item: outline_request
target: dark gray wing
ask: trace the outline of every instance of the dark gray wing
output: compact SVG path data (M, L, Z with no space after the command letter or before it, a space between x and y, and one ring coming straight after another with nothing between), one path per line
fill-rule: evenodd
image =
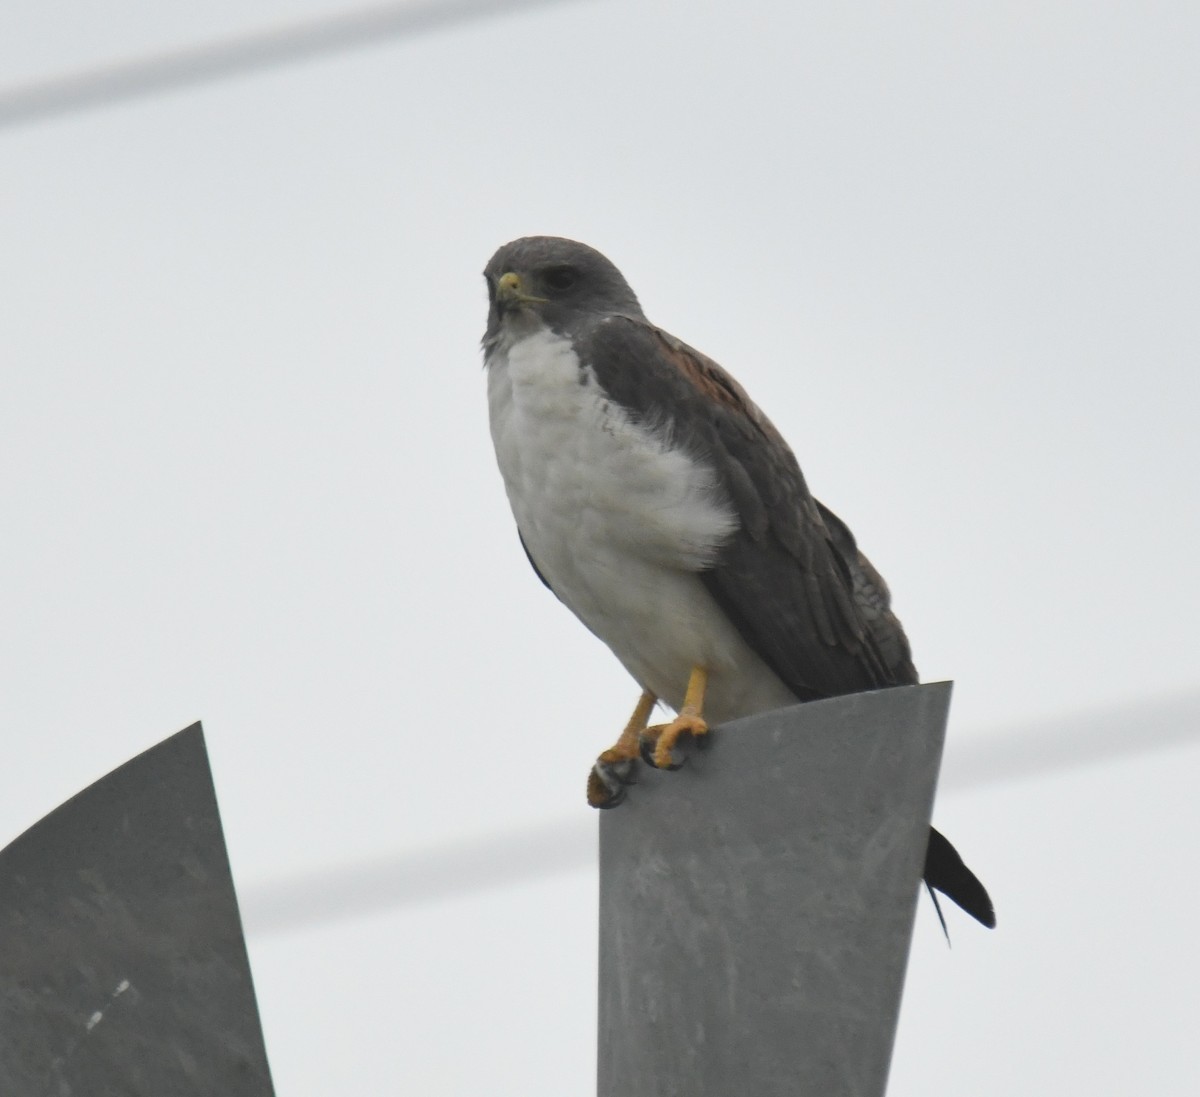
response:
M918 683L918 674L912 663L910 646L901 624L891 609L889 588L882 577L858 547L854 535L840 518L818 500L814 501L838 554L846 563L852 579L854 600L884 664L897 684Z
M609 316L576 338L577 349L607 394L650 428L668 430L673 441L712 467L740 519L740 529L723 548L714 564L701 575L706 587L748 644L801 701L916 681L903 632L888 606L887 587L856 547L849 529L812 497L794 456L781 435L732 377L705 356L637 317Z

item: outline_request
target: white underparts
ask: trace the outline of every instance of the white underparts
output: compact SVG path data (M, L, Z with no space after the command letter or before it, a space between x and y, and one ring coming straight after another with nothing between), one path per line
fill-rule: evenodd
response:
M497 458L517 524L533 559L557 595L617 656L640 685L678 709L693 665L705 665L711 675L705 714L715 723L792 702L794 697L751 651L708 594L698 575L737 528L737 518L717 488L713 472L670 443L665 431L638 423L605 395L591 371L582 365L569 340L544 329L490 353L487 362L491 429Z

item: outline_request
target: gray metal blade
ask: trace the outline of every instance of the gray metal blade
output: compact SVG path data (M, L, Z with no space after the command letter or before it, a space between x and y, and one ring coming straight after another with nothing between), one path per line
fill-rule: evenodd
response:
M6 1097L208 1097L270 1097L273 1093L243 935L201 725L197 723L126 763L52 812L0 853L0 1093Z
M896 1027L950 696L948 682L884 690L812 702L738 721L716 730L710 751L692 751L686 768L667 774L643 768L625 803L600 818L599 1097L883 1097Z

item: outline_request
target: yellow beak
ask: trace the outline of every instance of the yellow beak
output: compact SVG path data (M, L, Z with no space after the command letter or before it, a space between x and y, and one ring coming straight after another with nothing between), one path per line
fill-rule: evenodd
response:
M532 296L524 292L520 276L516 273L511 271L502 275L497 283L497 294L498 300L506 304L521 305L545 303L547 299Z

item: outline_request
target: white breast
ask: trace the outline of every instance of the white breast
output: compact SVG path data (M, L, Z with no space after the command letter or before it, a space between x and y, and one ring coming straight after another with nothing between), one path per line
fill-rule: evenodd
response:
M742 641L696 576L738 526L736 517L717 489L713 473L670 444L664 433L633 422L623 409L607 399L590 370L582 368L570 341L545 329L493 354L487 360L491 429L498 461L513 511L530 553L557 595L610 647L636 680L677 709L693 665L705 665L711 674L706 713L714 723L791 702L795 699Z

